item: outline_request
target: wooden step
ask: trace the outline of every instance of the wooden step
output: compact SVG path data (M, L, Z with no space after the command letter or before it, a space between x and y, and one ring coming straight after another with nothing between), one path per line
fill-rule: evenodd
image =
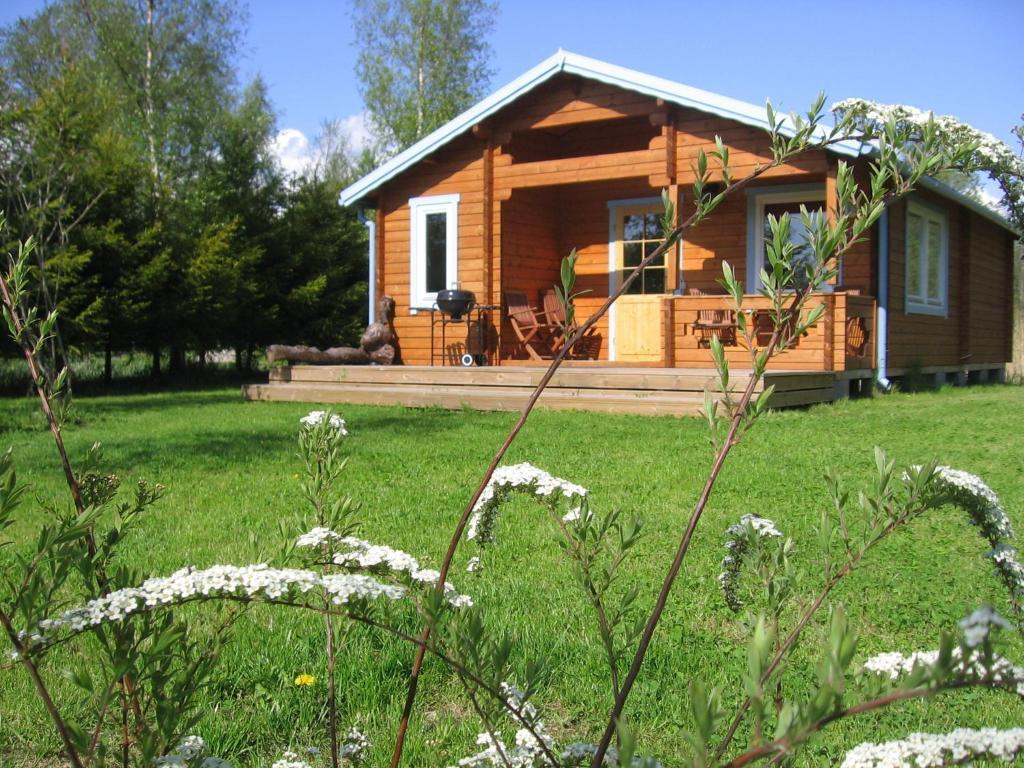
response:
M270 373L270 382L338 382L383 384L517 386L535 387L546 372L543 368L511 366L469 368L414 366L379 367L375 366L309 366L274 367ZM710 383L713 387L717 379L714 371L697 369L618 368L594 369L567 367L556 372L549 386L603 389L647 389L703 391ZM810 372L772 372L766 375L767 382L775 385L776 391L832 387L833 374ZM731 378L739 385L743 385L750 371L736 369Z
M379 385L371 387L337 384L293 383L286 384L258 384L245 386L244 393L247 399L321 403L346 403L376 405L397 405L413 407L472 408L480 410L518 411L522 409L532 393L532 388L510 387L467 387L397 386ZM620 413L662 415L694 415L704 406L703 394L689 392L663 392L644 390L593 390L563 389L545 390L538 403L539 408L562 410L581 410Z

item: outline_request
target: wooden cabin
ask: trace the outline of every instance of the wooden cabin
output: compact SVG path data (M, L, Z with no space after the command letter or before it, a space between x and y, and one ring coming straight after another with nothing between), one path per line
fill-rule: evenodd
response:
M683 217L692 210L693 166L698 150L713 151L716 135L729 146L733 176L739 178L770 159L765 108L561 51L344 190L340 203L359 207L370 214L370 313L384 293L395 297L402 366L393 370L295 367L273 371L271 384L250 388L250 397L518 408L539 375L537 358L547 357L542 343L526 343L510 315L509 297L522 297L537 310L558 278L560 260L574 248L579 253L577 315L585 318L607 299L627 271L660 242L661 190L668 190ZM1001 378L1011 345L1012 229L996 212L940 183L928 180L917 194L892 206L866 239L844 257L837 282L814 298L827 308L816 325L770 366L778 406L827 400L878 379L885 381L913 370L942 377ZM766 304L757 294L766 215L807 208L828 210L834 200L837 160L865 166L864 147L845 143L829 151L814 151L765 174L757 185L727 200L705 221L685 234L677 250L645 271L630 293L619 300L557 380L546 402L555 407L604 407L609 410L679 413L692 411L710 370L709 332L721 336L733 367L744 368L749 356L727 333L704 322L709 316L729 317L727 300L715 292L726 260L752 294L746 301L755 319ZM456 323L435 309L437 292L448 287L472 291L480 308Z

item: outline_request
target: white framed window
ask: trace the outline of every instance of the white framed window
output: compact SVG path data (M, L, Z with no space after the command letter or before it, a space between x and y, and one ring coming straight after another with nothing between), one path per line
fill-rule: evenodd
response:
M757 188L748 190L747 235L747 291L753 293L761 289L760 273L767 263L766 240L772 236L767 217L772 215L778 218L784 213L790 213L790 240L794 245L793 264L811 262L815 258L809 242L809 232L804 228L799 209L803 206L811 213L812 223L823 220L825 204L825 187L820 184ZM822 290L830 290L829 286L822 286Z
M905 313L948 316L948 282L949 240L947 215L939 209L912 200L907 203L905 247Z
M433 307L439 290L456 287L458 279L458 214L459 194L413 198L409 200L410 212L410 306L413 310Z

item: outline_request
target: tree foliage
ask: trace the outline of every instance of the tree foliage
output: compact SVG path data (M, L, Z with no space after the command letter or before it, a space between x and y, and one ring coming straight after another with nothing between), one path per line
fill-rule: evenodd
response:
M355 0L355 29L359 53L357 68L360 90L379 143L385 153L392 153L405 148L468 108L485 94L492 72L490 65L491 48L486 39L493 26L497 6L490 0Z
M72 348L112 352L137 348L151 351L157 371L163 350L172 349L171 363L181 363L185 353L235 347L248 364L255 349L273 342L314 342L329 345L355 342L361 329L365 294L365 229L337 205L337 192L368 160L354 157L339 126L324 136L314 172L290 181L284 177L271 148L277 124L265 83L259 78L239 88L235 64L245 16L233 0L62 0L0 32L0 205L8 214L7 240L35 239L37 264L34 277L43 305L61 310L63 336Z

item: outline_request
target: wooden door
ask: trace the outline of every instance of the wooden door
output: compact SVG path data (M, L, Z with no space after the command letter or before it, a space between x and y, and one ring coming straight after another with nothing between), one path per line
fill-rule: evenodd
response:
M668 272L666 260L664 256L648 266L631 286L628 293L619 298L615 305L615 341L614 360L622 362L658 362L663 359L661 306L663 297L668 291ZM613 208L614 223L615 287L619 285L624 278L644 257L662 244L663 240L660 221L661 205L639 205Z

